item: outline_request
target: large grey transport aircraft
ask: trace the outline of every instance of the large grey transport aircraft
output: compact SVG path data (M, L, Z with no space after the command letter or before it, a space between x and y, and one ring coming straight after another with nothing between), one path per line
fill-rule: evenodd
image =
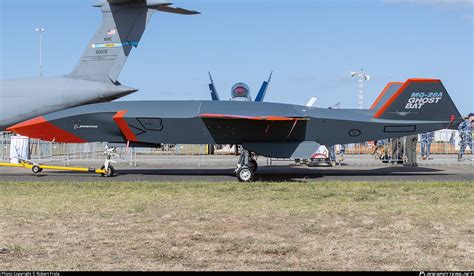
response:
M103 142L127 144L134 147L148 147L163 144L235 144L243 146L236 173L240 181L252 181L257 168L254 155L281 158L309 158L320 145L329 145L355 143L398 137L456 127L462 119L460 114L440 80L432 79L410 79L403 83L389 83L369 110L337 109L326 109L286 104L244 101L147 101L102 103L68 109L43 116L12 126L8 130L30 137L48 141L68 143Z
M198 12L170 6L173 4L152 0L102 0L95 2L93 6L102 9L103 20L73 71L65 76L55 77L2 80L0 84L0 131L13 124L45 114L64 109L92 103L107 102L126 96L137 91L136 89L121 85L117 79L132 49L137 47L148 23L153 13L157 11L187 15L199 14Z

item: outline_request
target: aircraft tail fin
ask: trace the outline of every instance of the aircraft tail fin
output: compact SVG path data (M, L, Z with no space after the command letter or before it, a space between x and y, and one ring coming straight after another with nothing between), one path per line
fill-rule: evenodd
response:
M403 82L391 82L386 85L386 86L370 108L372 110L379 110L393 95L393 94L397 92L399 88L403 85Z
M77 65L69 76L71 77L97 81L110 82L116 83L118 77L132 49L138 47L139 43L147 25L153 13L157 11L189 15L194 14L198 14L198 12L172 7L170 3L164 3L153 0L99 0L92 6L101 8L103 18L102 23L97 30L87 47Z
M273 73L273 71L272 71L267 81L264 81L255 99L255 102L263 102L269 85L271 81Z
M450 122L452 126L455 122L459 122L462 118L459 112L441 81L436 79L409 79L394 92L383 104L380 108L375 110L374 117L379 119L410 120L443 121ZM392 84L386 91L390 90Z
M207 74L209 74L210 80L209 87L211 95L212 102L213 101L220 101L220 98L216 88L215 85L214 81L210 72Z

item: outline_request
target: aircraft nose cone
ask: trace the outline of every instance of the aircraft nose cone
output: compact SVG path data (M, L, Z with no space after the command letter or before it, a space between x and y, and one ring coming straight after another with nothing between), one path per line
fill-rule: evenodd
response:
M12 126L6 129L9 131L25 136L42 140L55 142L70 143L85 143L86 141L56 126L41 116Z

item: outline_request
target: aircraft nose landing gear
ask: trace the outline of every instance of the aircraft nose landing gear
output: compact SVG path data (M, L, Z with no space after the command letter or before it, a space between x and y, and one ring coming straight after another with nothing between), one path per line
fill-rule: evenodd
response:
M115 170L111 163L117 163L116 161L112 160L112 157L119 157L119 155L115 153L116 149L117 148L110 148L107 146L106 145L104 154L106 155L106 159L103 166L101 168L102 172L103 170L104 172L100 174L104 177L113 177L115 174Z
M255 159L254 160L254 155L247 150L242 147L240 147L240 157L237 165L237 169L235 171L237 177L240 182L251 182L254 180L255 174L258 168L258 165Z

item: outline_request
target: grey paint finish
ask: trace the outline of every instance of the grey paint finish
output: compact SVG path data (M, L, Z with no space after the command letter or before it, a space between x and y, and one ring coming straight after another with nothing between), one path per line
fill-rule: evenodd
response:
M312 141L305 141L303 142L297 142L275 143L244 143L243 147L252 152L258 152L260 155L272 158L283 158L300 159L304 159L308 158L318 149L320 145L316 142Z
M103 20L90 42L87 46L79 62L73 71L69 76L105 82L111 82L115 83L133 47L137 47L154 10L150 10L145 6L114 5L104 4L101 8Z
M50 78L35 78L16 80L5 80L1 82L0 97L0 129L5 129L9 126L22 121L51 112L74 106L114 100L137 91L136 89L110 83L88 81L63 77L54 77Z
M378 105L374 106L374 110L379 110L393 95L394 94L399 90L402 85L403 84L395 83L390 86L377 104Z
M418 82L410 82L406 88L387 109L380 117L386 119L398 119L402 117L406 119L417 120L443 120L452 115L457 117L459 113L451 98L443 85L440 81L420 81Z
M103 0L95 2L94 6L101 8L104 19L88 45L75 69L69 75L49 78L36 78L5 80L0 80L0 131L4 130L13 124L45 114L68 108L87 104L112 101L138 91L137 89L122 86L117 79L132 49L137 47L152 14L157 11L181 14L197 14L197 12L171 7L170 4L156 1L132 0Z
M79 107L46 115L45 120L87 142L127 143L130 136L112 117L120 111L126 111L123 119L129 132L135 137L134 145L144 144L148 145L165 143L176 144L242 144L254 152L263 156L276 157L309 158L319 144L329 145L354 143L398 137L442 129L455 126L460 121L460 116L446 91L443 91L445 100L435 103L436 109L424 107L418 110L417 116L413 117L398 113L394 117L390 112L388 118L375 118L377 110L363 110L325 109L294 105L258 102L204 101L147 101L106 103ZM431 91L434 86L430 84L409 87L392 103L399 107L406 99L405 94L411 95L413 89ZM280 121L276 120L260 120L240 118L239 116L262 117L274 116L294 119ZM78 124L93 126L92 128L76 128ZM203 114L213 114L214 118L208 118ZM450 115L456 116L454 122ZM386 117L386 112L379 117Z

